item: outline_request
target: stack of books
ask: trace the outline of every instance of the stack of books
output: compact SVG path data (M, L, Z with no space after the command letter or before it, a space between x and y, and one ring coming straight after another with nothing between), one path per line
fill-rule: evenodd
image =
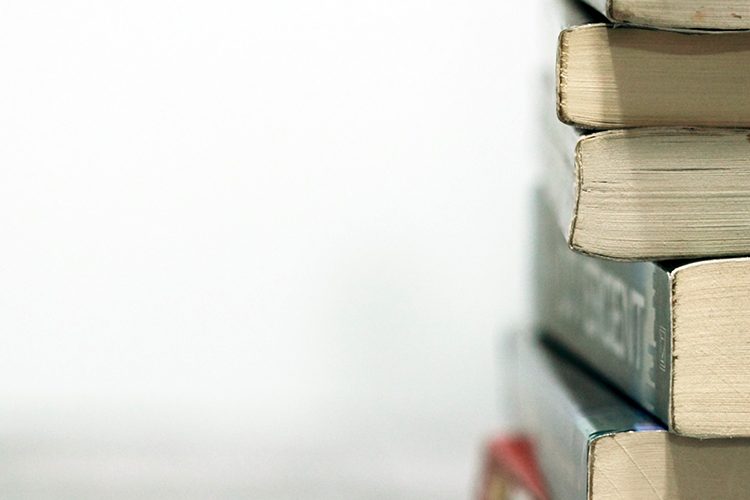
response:
M520 416L545 489L529 483L526 497L564 499L750 499L750 327L750 162L750 30L750 2L731 0L627 0L589 1L595 10L582 3L560 1L567 23L558 37L556 79L557 120L551 119L543 136L550 139L541 185L535 200L536 328L518 347ZM519 479L505 468L503 473L487 473L492 477Z

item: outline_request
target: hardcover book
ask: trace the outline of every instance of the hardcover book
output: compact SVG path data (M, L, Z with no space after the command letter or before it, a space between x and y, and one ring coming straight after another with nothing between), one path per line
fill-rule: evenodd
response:
M750 317L750 258L715 259L690 262L617 262L584 255L570 250L561 234L554 209L541 193L536 198L536 261L535 270L538 326L552 339L580 358L666 424L676 434L703 438L716 437L750 436Z
M551 497L568 500L621 498L674 500L688 498L746 498L750 487L750 475L742 473L750 468L750 441L743 439L695 440L670 434L652 417L630 404L579 368L570 359L558 355L537 342L521 341L519 346L520 374L524 421Z

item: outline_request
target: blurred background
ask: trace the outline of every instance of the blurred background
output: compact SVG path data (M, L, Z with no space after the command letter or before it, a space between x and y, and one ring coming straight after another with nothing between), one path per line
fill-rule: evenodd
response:
M286 499L467 498L472 494L482 440L508 422L500 394L505 362L496 352L503 331L524 321L527 311L528 197L531 185L540 51L537 2L457 1L146 1L11 2L0 5L0 212L0 339L0 498L235 498Z

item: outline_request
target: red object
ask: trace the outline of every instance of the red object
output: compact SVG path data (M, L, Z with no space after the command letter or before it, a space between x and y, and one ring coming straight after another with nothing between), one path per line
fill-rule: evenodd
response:
M542 476L536 462L531 442L527 437L516 435L501 435L489 441L485 448L484 467L478 500L504 500L512 496L523 494L525 498L537 500L549 500Z

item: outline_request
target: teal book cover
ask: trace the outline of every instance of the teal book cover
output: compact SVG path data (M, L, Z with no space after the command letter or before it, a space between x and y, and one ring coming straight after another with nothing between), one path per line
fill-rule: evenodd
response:
M528 332L517 343L519 405L522 428L532 439L534 452L550 496L555 499L646 498L672 499L691 498L746 498L750 487L750 475L735 473L750 468L750 439L697 439L678 436L668 432L659 421L586 369L573 357L559 350L552 344L537 339L537 332Z

